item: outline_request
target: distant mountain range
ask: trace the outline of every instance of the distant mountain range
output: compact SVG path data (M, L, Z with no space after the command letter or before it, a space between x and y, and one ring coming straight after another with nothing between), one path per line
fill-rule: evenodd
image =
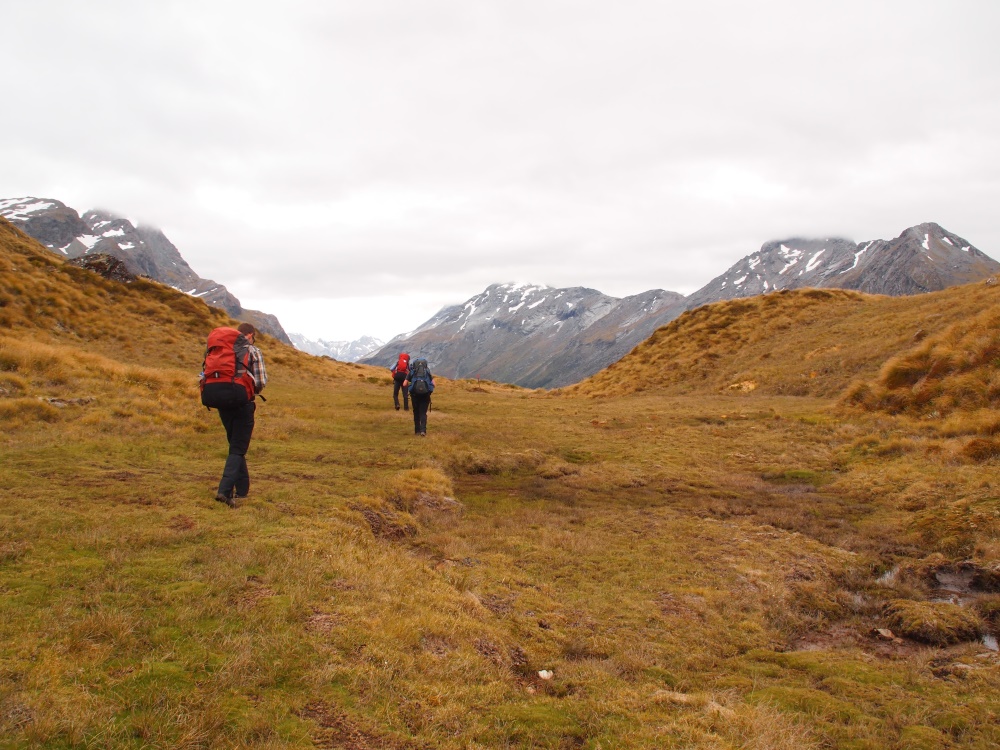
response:
M435 373L450 377L471 378L479 377L534 387L573 383L584 373L593 373L628 353L634 345L648 337L685 300L679 293L656 290L618 300L588 288L557 289L543 285L495 284L463 304L445 308L409 335L395 338L375 354L360 361L390 367L401 350L427 357Z
M107 253L120 259L131 274L148 276L223 309L236 319L251 322L264 332L311 354L389 367L401 350L427 357L435 373L448 377L481 378L531 387L559 387L575 383L616 362L663 325L689 310L713 302L806 287L840 288L896 296L940 290L1000 273L1000 264L962 238L931 222L911 227L893 240L874 240L858 244L843 238L814 239L798 238L767 242L690 296L657 289L618 299L589 288L560 288L524 284L494 284L462 304L447 307L413 331L395 337L386 344L367 336L353 342L310 340L298 334L287 335L276 316L247 309L222 284L199 277L160 230L138 225L106 211L91 210L81 214L57 200L30 198L0 199L0 215L53 251L70 258Z
M531 387L558 387L577 382L617 361L657 329L690 309L713 302L802 287L842 288L895 296L935 291L1000 273L1000 264L961 238L932 222L909 228L897 238L856 243L842 238L816 239L797 238L768 242L688 297L659 289L620 299L582 288L560 289L534 285L496 284L462 304L445 308L414 331L395 338L361 362L390 367L401 350L427 357L435 373L450 377L479 377Z
M318 356L326 356L344 362L355 362L384 346L385 342L370 336L365 336L353 341L343 341L311 340L300 334L290 332L289 336L293 345L301 351Z
M109 254L122 260L130 273L145 276L202 299L210 305L221 308L238 320L250 322L263 332L289 344L290 339L274 315L243 308L238 299L221 284L199 277L183 258L177 249L160 230L143 226L135 226L127 219L99 210L90 210L81 215L75 210L56 200L28 198L0 199L0 214L18 228L50 249L68 258L74 258L94 254Z

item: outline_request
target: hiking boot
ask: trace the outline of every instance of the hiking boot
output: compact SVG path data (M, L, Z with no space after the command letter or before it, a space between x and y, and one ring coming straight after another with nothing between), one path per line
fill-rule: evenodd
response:
M221 502L225 504L231 508L236 508L236 504L235 500L231 496L221 493L217 493L214 500Z
M397 404L395 407L396 412L397 411L401 410L400 409L400 408Z

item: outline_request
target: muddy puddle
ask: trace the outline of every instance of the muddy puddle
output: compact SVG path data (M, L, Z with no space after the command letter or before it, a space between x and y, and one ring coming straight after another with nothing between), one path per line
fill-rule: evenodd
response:
M974 588L975 573L972 569L954 571L938 571L933 574L936 584L933 588L934 596L930 601L941 602L949 602L967 606L971 604L985 592L979 591Z
M977 601L982 597L996 592L996 574L988 572L973 564L963 564L934 570L927 582L930 587L929 601L936 603L950 603L965 607L974 607ZM979 639L982 645L991 651L998 652L998 634L994 626ZM898 566L881 575L876 581L881 585L891 587L898 581L901 572Z

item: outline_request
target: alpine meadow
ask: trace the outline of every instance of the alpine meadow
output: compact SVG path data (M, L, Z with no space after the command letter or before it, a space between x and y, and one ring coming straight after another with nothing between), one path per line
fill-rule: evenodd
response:
M264 335L259 338L270 378L248 455L251 493L235 510L213 500L227 448L219 417L200 405L197 380L208 331L237 321L202 301L142 277L126 284L74 266L0 219L0 748L566 748L855 749L1000 747L1000 471L1000 285L991 279L918 296L886 297L832 289L803 289L711 304L686 312L613 365L580 383L552 391L438 377L426 439L414 439L411 414L394 410L388 370L311 356Z

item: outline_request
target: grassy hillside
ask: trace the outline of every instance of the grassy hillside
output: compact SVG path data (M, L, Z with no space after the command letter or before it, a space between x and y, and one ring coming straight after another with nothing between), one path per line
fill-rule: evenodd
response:
M719 310L683 316L611 372L621 381L651 386L618 396L596 379L556 394L441 378L425 440L414 440L407 413L393 411L386 372L310 357L272 340L262 342L271 378L248 459L253 477L249 501L234 511L212 500L226 451L219 419L199 405L195 380L206 332L227 319L204 304L154 283L115 284L67 265L0 223L0 747L654 748L988 748L999 743L1000 664L988 638L1000 610L997 536L1000 513L996 457L967 448L990 435L980 398L950 400L947 413L885 406L912 354L968 349L968 336L947 325L975 318L919 298L890 301L837 292L802 297L802 318L784 309L782 327L763 309L739 338L697 328ZM856 363L853 372L802 378L802 370L824 320L842 333L840 360ZM671 340L662 357L691 365L652 383L636 357ZM988 394L990 359L954 359L963 387ZM878 321L892 334L869 337L870 321L852 311L898 303ZM746 339L766 330L780 331L763 361ZM969 287L952 299L992 300L986 287ZM728 389L745 374L759 383L755 390ZM696 363L698 341L719 357ZM949 318L932 329L931 314Z
M906 351L924 339L990 309L995 309L1000 299L1000 286L979 283L911 297L885 297L840 290L812 289L789 291L707 305L688 312L659 330L620 361L579 384L564 389L568 394L600 397L663 389L676 393L717 393L725 390L826 397L838 396L852 380L872 380L885 361Z

